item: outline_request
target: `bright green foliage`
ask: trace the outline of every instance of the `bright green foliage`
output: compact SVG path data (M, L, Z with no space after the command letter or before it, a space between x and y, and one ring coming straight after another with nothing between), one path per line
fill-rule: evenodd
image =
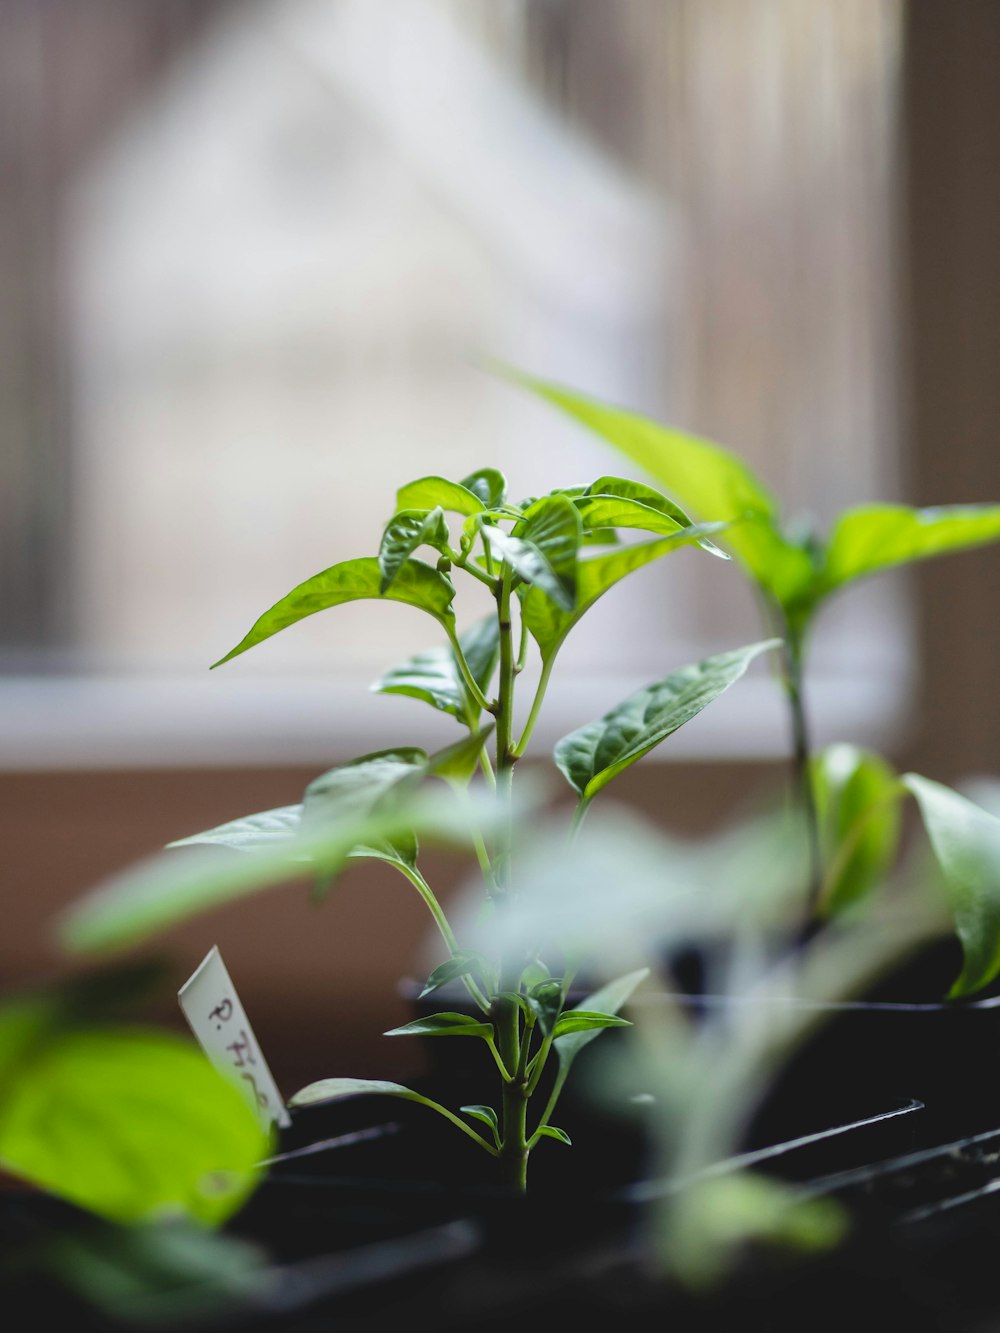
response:
M566 1009L571 960L556 942L557 975L540 962L535 943L513 950L498 941L474 952L464 949L419 865L422 844L430 838L471 847L481 869L485 900L483 917L508 918L518 895L513 844L520 823L512 779L547 691L554 659L571 629L602 595L629 574L685 546L723 556L709 538L726 529L725 523L694 524L677 504L649 485L609 476L517 504L510 503L503 475L486 467L457 482L436 475L420 478L397 491L395 512L383 530L378 556L345 561L306 581L266 612L224 662L311 614L362 598L406 603L429 613L443 629L447 642L412 656L377 682L376 691L409 695L454 718L465 730L460 740L431 755L416 746L396 746L336 766L309 783L301 803L255 814L183 840L167 859L155 859L98 890L63 920L62 941L75 952L124 947L195 914L297 877L312 880L314 901L322 901L351 861L369 856L389 864L416 890L433 918L448 955L427 980L425 994L455 982L466 988L475 1013L448 1010L394 1029L388 1035L472 1037L484 1042L500 1079L500 1108L466 1108L491 1130L486 1139L452 1111L399 1085L342 1079L324 1080L299 1093L297 1104L374 1092L413 1100L434 1109L501 1162L502 1178L523 1189L528 1151L543 1138L569 1141L549 1120L575 1052L607 1028L629 1025L618 1014L640 974L595 995L590 1005ZM602 762L579 781L584 802L617 773L696 714L742 673L750 659L768 645L756 645L679 673L650 690L642 718L634 720L635 702L600 723L605 734L591 747L590 760ZM458 634L453 605L461 578L486 586L496 611ZM516 682L534 647L542 668L520 737L514 736ZM526 1119L527 1105L554 1050L560 1066L544 1114ZM653 537L593 556L585 551L587 539L620 542L620 533ZM584 760L576 751L564 769L574 782ZM437 569L414 557L426 546L438 553Z
M385 674L371 687L375 692L410 696L421 700L463 722L471 715L478 716L479 709L471 700L456 661L455 653L450 645L437 645L432 648L417 654ZM499 632L496 616L490 616L476 623L459 637L459 645L473 678L483 693L487 693L499 660Z
M419 510L404 511L395 515L386 526L383 535L378 558L381 577L379 588L380 595L384 595L391 586L405 561L421 546L428 545L443 552L447 546L449 535L443 511L439 506L429 511Z
M439 507L446 511L468 516L483 513L488 507L476 492L463 484L452 482L438 476L429 476L410 483L397 492L396 513L414 510L429 510Z
M911 772L901 779L917 800L934 854L943 874L955 927L964 951L964 969L950 990L950 997L965 996L983 988L1000 973L1000 820L948 787Z
M698 714L743 675L752 660L762 652L780 646L780 640L771 640L711 657L672 673L662 680L637 692L599 719L571 733L556 744L554 760L584 804L588 802L612 780Z
M683 529L671 536L654 541L620 548L607 554L579 561L577 575L577 593L575 605L569 612L558 605L539 588L528 588L521 599L524 621L537 645L544 663L550 662L561 647L570 631L605 592L630 574L650 563L684 546L700 544L702 537L722 531L724 524L702 524Z
M739 456L712 442L672 429L629 411L604 404L561 386L512 371L509 377L591 429L659 481L701 519L731 522L725 541L755 581L783 611L794 631L801 634L817 606L830 594L850 582L885 569L940 554L974 547L1000 539L1000 505L982 504L919 509L896 505L866 505L842 513L825 546L812 538L797 538L784 529L774 497Z
M954 551L965 550L997 540L1000 535L1000 505L971 504L917 509L899 505L868 505L848 510L840 516L831 534L819 580L822 596L848 582L891 567Z
M449 579L434 569L415 559L406 560L397 569L391 586L383 595L381 588L383 579L378 559L362 558L337 564L300 584L262 615L239 644L213 665L219 666L301 620L320 611L358 600L384 598L407 604L426 611L444 625L452 625L454 618L451 605L456 591Z
M900 797L905 793L894 770L878 754L845 744L835 744L815 754L810 770L818 815L824 875L820 909L829 916L862 901L885 882L897 858L901 827Z
M268 1140L238 1089L217 1074L194 1044L161 1032L136 1028L75 1026L45 1002L27 1001L0 1009L0 1163L7 1171L84 1208L118 1222L146 1221L167 1213L183 1214L209 1226L220 1223L242 1204L257 1180L259 1163L268 1153Z
M483 525L482 534L494 556L510 565L521 582L535 585L564 610L570 610L575 603L577 554L582 540L582 522L574 505L566 497L554 495L535 502L526 512L523 520L510 535L493 525Z

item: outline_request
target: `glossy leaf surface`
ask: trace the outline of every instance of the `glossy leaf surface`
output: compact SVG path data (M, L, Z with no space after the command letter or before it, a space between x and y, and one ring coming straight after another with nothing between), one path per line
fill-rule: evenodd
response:
M371 687L374 692L404 695L422 700L437 709L463 720L469 706L466 689L450 645L440 645L414 656L390 670ZM499 630L497 616L491 615L478 622L459 637L459 642L473 677L485 695L488 691L499 658Z
M632 1026L629 1020L607 1013L578 1009L574 1009L562 1014L555 1027L554 1033L557 1040L561 1037L579 1033L614 1027L623 1027Z
M383 596L391 586L404 562L421 546L429 545L441 552L448 545L449 535L442 508L437 507L429 511L415 510L399 512L388 523L383 533L378 558L381 575L379 591Z
M484 512L487 507L477 495L460 483L453 482L439 476L433 475L418 479L401 488L397 493L397 513L409 510L428 510L439 507L446 511L460 514L467 517Z
M484 525L482 535L494 556L506 562L523 582L535 586L565 612L573 607L576 594L576 559L582 537L581 518L572 502L561 496L549 496L534 503L517 529L518 535L512 535L495 526Z
M669 674L663 680L638 691L601 718L569 734L556 744L554 755L557 766L583 801L589 801L611 780L688 722L737 681L756 656L781 644L775 639L713 656Z
M570 1136L563 1130L555 1126L548 1124L543 1124L535 1131L536 1137L545 1137L553 1139L570 1147L572 1143Z
M916 798L933 851L944 877L954 924L964 952L964 968L949 992L951 998L971 994L987 985L1000 971L1000 820L948 787L911 772L901 779Z
M481 1104L463 1105L460 1110L471 1117L487 1125L490 1129L494 1143L499 1147L501 1142L499 1120L496 1112L492 1107Z
M455 590L449 579L417 559L406 560L400 567L391 586L383 596L380 591L382 577L378 560L374 558L360 558L335 565L300 584L262 615L239 644L212 666L217 667L303 619L320 611L357 600L378 599L400 602L426 611L442 624L450 624L454 619L451 607Z
M703 524L684 529L672 536L615 550L603 555L579 561L577 567L577 600L572 610L563 610L539 589L529 587L522 599L522 611L526 625L538 646L543 662L549 661L558 651L570 631L605 592L633 572L681 547L697 544L703 537L720 532L724 524Z
M824 879L821 907L825 914L832 914L863 900L883 883L893 867L898 850L901 828L900 798L902 791L897 774L880 756L851 745L837 744L820 751L812 760L811 775L819 823Z
M611 1017L616 1016L650 972L647 968L633 971L606 984L585 998L579 1009L566 1011L566 1016L582 1011L589 1014L601 1014ZM579 1052L599 1035L602 1029L594 1027L585 1027L559 1034L554 1043L562 1075L566 1073Z
M494 468L483 468L474 472L462 480L461 485L478 498L487 509L495 509L505 504L507 495L507 484L504 475Z
M683 509L654 488L635 481L609 476L600 478L575 499L587 532L599 531L604 524L613 529L618 527L638 529L669 536L680 528L692 526L692 520ZM705 538L698 545L720 558L729 559L727 554Z
M387 1031L383 1035L388 1036L405 1035L438 1036L452 1037L457 1036L473 1036L482 1037L493 1036L493 1027L491 1023L483 1022L465 1014L454 1012L443 1012L419 1019Z

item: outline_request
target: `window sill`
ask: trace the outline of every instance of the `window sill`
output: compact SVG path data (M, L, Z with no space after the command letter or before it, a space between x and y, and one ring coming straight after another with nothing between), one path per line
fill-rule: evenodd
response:
M133 676L78 677L0 678L0 770L9 772L103 769L152 769L186 767L307 765L328 766L363 752L403 743L437 747L457 737L452 721L409 699L373 695L360 680L299 677L250 677L234 680ZM746 679L651 754L649 759L669 761L763 760L787 754L788 734L781 693L774 680L762 675ZM810 684L809 700L817 744L844 739L891 750L905 732L913 683L890 672L876 677L816 676ZM574 677L548 699L534 737L535 753L543 753L556 739L597 716L644 683L644 679L608 674Z

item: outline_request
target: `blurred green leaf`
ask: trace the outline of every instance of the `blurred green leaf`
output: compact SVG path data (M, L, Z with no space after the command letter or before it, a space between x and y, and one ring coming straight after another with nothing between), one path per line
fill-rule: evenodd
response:
M380 591L382 577L378 559L361 558L336 564L300 584L262 615L239 644L212 666L217 667L312 614L356 600L389 600L404 603L426 611L445 626L450 625L454 618L451 606L455 591L449 579L421 561L409 558L400 567L392 585L384 595Z
M325 822L365 817L390 797L405 788L410 788L427 773L429 762L427 752L417 747L398 747L365 755L334 768L312 781L306 789L303 806L303 826L305 830L321 821Z
M910 772L901 780L916 798L932 848L943 873L955 927L964 952L964 968L949 992L949 999L971 994L987 985L1000 971L1000 820L946 786Z
M237 1088L220 1076L193 1043L153 1030L111 1027L76 1030L52 1023L38 1024L26 1042L24 1007L13 1004L0 1013L0 1163L7 1170L60 1197L114 1221L133 1223L176 1211L206 1224L217 1225L240 1206L256 1183L259 1162L268 1154L269 1141Z
M465 846L470 838L469 813L458 805L450 789L441 784L434 790L407 791L404 799L366 815L332 821L316 820L289 840L235 854L229 848L209 846L183 849L152 858L119 874L72 906L59 923L60 943L72 953L86 953L116 949L135 944L176 923L217 906L310 873L332 877L360 848L377 849L388 843L397 848L414 836ZM495 802L473 812L484 831L489 829Z
M455 954L433 970L420 993L421 999L449 983L471 976L487 977L490 970L483 956L473 951L459 949ZM493 989L488 984L487 989Z
M755 578L781 605L795 598L813 579L813 564L806 551L787 540L780 531L778 509L771 495L740 457L711 442L662 425L644 417L594 400L560 385L508 369L501 372L588 427L655 478L669 492L701 519L731 523L724 540Z
M781 640L774 639L713 656L669 674L662 680L635 693L599 719L571 733L557 743L554 753L555 763L584 803L589 801L613 779L707 707L743 675L752 660L765 651L780 646Z
M835 744L814 755L810 770L819 824L824 880L821 907L824 914L832 915L865 899L884 882L891 870L898 852L901 828L900 798L903 793L896 773L879 755L848 744Z
M245 816L228 822L211 829L176 840L168 844L169 848L204 845L224 846L243 851L272 847L276 844L285 844L296 835L300 828L303 806L296 804Z
M1000 505L975 504L916 509L901 505L873 504L854 508L843 513L834 527L827 548L825 561L818 580L817 599L852 581L885 569L938 555L968 549L1000 539Z

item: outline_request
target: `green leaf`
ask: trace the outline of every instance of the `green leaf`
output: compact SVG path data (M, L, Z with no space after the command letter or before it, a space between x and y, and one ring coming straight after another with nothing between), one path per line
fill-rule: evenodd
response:
M493 1025L466 1014L454 1012L443 1012L419 1019L385 1032L384 1036L407 1035L438 1036L466 1036L493 1037Z
M538 1138L542 1137L546 1137L554 1139L568 1146L572 1146L572 1142L570 1136L563 1130L555 1126L548 1124L542 1124L535 1132L534 1137Z
M548 1037L556 1030L562 1008L563 990L561 982L553 979L548 979L534 986L526 997L528 1005L534 1013L543 1036Z
M247 1309L267 1301L270 1275L265 1255L255 1246L224 1232L207 1232L204 1226L177 1216L139 1226L104 1224L57 1232L42 1246L34 1246L28 1255L20 1248L15 1261L45 1274L106 1316L104 1324L117 1329L161 1328L224 1323L232 1316L235 1302L244 1302ZM75 1329L96 1327L92 1317L73 1323Z
M807 552L786 540L780 531L777 507L771 494L741 459L719 445L590 398L562 386L514 371L505 371L508 377L558 408L605 439L621 453L639 465L700 518L733 523L724 540L759 583L782 604L796 596L813 579L813 566Z
M633 528L670 536L680 528L692 526L692 520L681 508L655 489L638 482L615 477L602 477L589 486L583 494L575 500L586 530L591 532L599 531L606 525L612 529L618 527ZM728 559L728 555L708 540L703 540L697 544L719 558Z
M438 989L454 981L474 975L484 976L489 970L487 963L482 955L470 950L459 950L451 957L434 969L420 993L419 998L423 998Z
M900 783L895 771L876 754L848 744L835 744L815 754L811 764L811 777L819 822L822 858L825 869L822 908L825 914L833 915L865 898L882 884L894 864L901 832Z
M303 807L299 804L244 817L168 844L168 849L192 846L228 847L241 852L280 849L293 842L300 833ZM394 865L413 866L418 851L415 838L399 835L394 844L387 842L372 846L358 845L349 852L349 859L378 859ZM328 875L323 889L328 889L331 882ZM308 857L302 857L303 862L308 864Z
M576 575L577 559L583 533L582 519L574 503L564 496L552 495L538 500L525 512L523 522L516 527L515 533L541 552L561 588L567 609L571 608L576 596Z
M611 1014L575 1009L562 1014L554 1029L555 1039L574 1034L607 1028L632 1026L630 1021Z
M389 590L404 562L421 546L428 545L442 553L448 545L449 535L442 508L437 507L430 510L408 510L399 512L391 518L383 533L378 559L381 576L379 591L382 596Z
M629 973L608 983L586 997L579 1007L565 1012L564 1017L578 1012L616 1016L642 982L649 974L649 968L642 968ZM572 1031L565 1031L557 1036L554 1043L560 1066L560 1076L564 1078L571 1065L581 1050L600 1034L601 1028L583 1027Z
M450 1111L438 1103L413 1091L403 1085L385 1081L345 1078L332 1078L318 1081L299 1091L289 1101L289 1106L300 1106L339 1100L362 1095L387 1095L414 1102L436 1111L491 1154L495 1155L495 1150L471 1128Z
M376 692L414 697L463 721L470 707L467 692L450 645L441 645L416 655L388 672L370 688ZM472 626L459 637L459 642L473 677L483 692L487 693L499 656L499 628L496 615L490 615Z
M780 646L781 640L775 639L716 655L672 673L662 680L637 692L599 719L571 733L557 743L554 754L556 764L583 801L589 801L614 778L707 707L743 675L752 660L765 651Z
M228 822L206 831L176 840L168 844L169 848L204 845L224 846L243 851L272 847L277 844L284 844L295 837L300 828L303 806L296 804L245 816Z
M499 1149L501 1141L499 1121L496 1111L491 1107L481 1104L463 1105L460 1110L475 1119L484 1123L489 1126L494 1142Z
M335 821L365 817L381 803L404 787L411 787L428 773L429 761L427 753L418 747L400 747L365 755L330 770L310 783L306 790L303 805L303 823L306 828L320 821Z
M462 786L467 785L478 766L480 754L495 724L491 721L489 725L434 753L428 761L428 774Z
M534 503L517 529L517 536L491 525L484 525L481 531L493 554L507 563L523 582L533 585L565 611L572 610L576 593L576 559L582 537L581 519L573 503L563 496L548 496Z
M529 588L522 596L522 611L526 625L537 644L544 664L555 656L570 631L605 592L623 578L649 563L682 547L696 544L706 535L717 533L725 525L717 524L703 524L684 529L672 536L615 550L607 554L578 562L577 570L577 600L572 610L562 610L539 588Z
M219 666L290 626L317 612L357 600L380 600L381 572L376 558L360 558L335 565L300 584L261 616L239 644L212 666ZM396 601L422 609L447 627L454 621L451 606L455 592L451 580L417 559L409 559L402 564L383 600Z
M269 1141L238 1089L216 1072L193 1043L165 1033L135 1028L68 1029L36 1027L31 1040L26 1042L23 1017L17 1004L0 1012L0 1068L4 1068L0 1110L0 1162L7 1170L60 1197L111 1220L127 1222L147 1221L167 1211L180 1211L208 1225L219 1224L243 1203L259 1176L257 1165L267 1154Z
M397 493L397 513L409 510L426 510L439 507L446 511L468 516L484 512L487 507L480 498L463 484L452 482L440 476L432 475L414 481L401 488Z
M818 585L817 600L846 583L885 569L938 555L979 546L1000 539L1000 505L976 504L917 509L898 505L874 504L854 508L842 514L831 535Z
M495 510L506 503L507 485L504 475L496 469L484 468L474 472L462 480L461 486L475 495L488 510Z
M1000 972L1000 820L946 786L910 772L901 780L916 798L934 854L942 870L956 930L964 952L964 968L949 992L949 998L965 996L983 988Z
M328 822L322 819L302 828L297 837L236 855L228 848L209 846L172 851L134 866L94 890L64 914L59 924L60 943L72 953L87 953L131 946L178 922L222 904L311 873L332 877L359 848L375 849L417 836L468 846L469 819L449 788L437 784L434 790L407 791L404 799L378 808L366 816ZM493 802L478 814L478 821L488 828Z

